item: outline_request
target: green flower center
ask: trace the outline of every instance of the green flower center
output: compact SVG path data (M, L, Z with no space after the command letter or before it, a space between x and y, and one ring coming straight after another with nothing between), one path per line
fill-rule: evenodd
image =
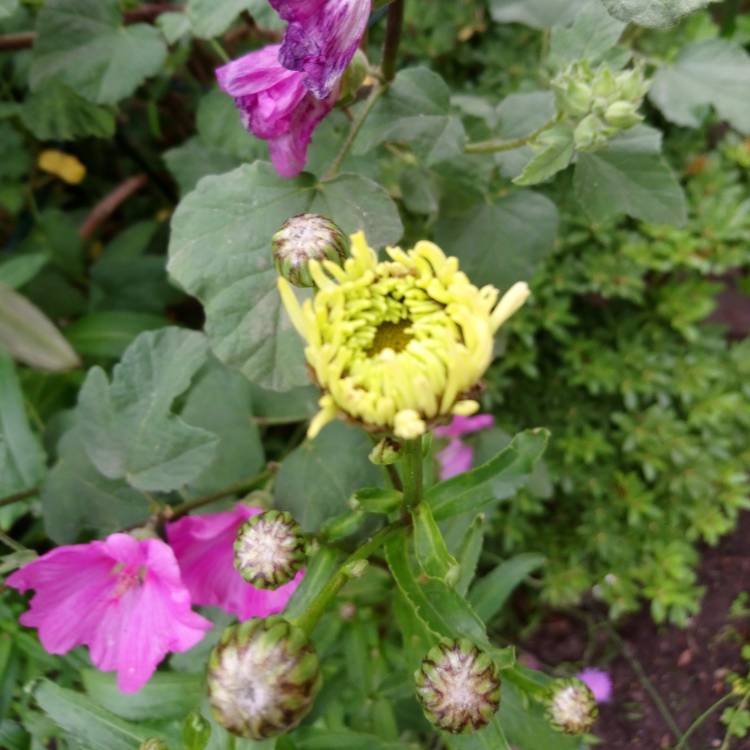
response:
M372 344L365 354L370 357L374 357L386 348L398 353L404 350L413 337L408 330L411 323L407 318L396 323L386 321L382 323L377 327Z

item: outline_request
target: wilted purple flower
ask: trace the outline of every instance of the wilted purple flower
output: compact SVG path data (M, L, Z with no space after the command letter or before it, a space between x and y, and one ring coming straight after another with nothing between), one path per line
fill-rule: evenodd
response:
M269 0L271 4L283 19L289 22L281 48L279 60L286 68L304 73L304 85L321 100L330 95L355 53L365 31L371 8L371 0Z
M460 439L463 435L468 434L491 427L494 421L492 414L479 414L471 417L455 416L449 425L435 429L434 434L439 437L450 438L447 446L436 455L440 465L439 478L444 480L469 470L472 466L474 451L473 447Z
M589 687L598 703L608 702L612 694L612 682L609 674L605 671L595 668L587 668L575 676Z
M216 73L220 88L233 97L241 114L243 125L256 136L268 141L271 159L277 171L284 177L294 177L303 169L307 156L307 151L314 129L332 109L338 95L334 92L322 100L311 95L305 86L303 73L288 69L279 62L280 45L270 45L235 60L217 69Z

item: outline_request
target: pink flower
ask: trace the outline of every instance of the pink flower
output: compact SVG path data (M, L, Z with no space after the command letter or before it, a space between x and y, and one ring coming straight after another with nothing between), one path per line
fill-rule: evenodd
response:
M233 97L241 115L243 125L257 137L269 141L270 158L279 174L285 177L295 177L304 167L313 131L331 110L337 98L337 91L320 100L309 93L304 83L305 74L283 67L278 60L280 45L270 45L252 52L217 69L216 73L220 88Z
M270 0L270 4L289 25L280 50L279 61L287 68L304 73L304 84L318 99L324 99L330 95L353 57L364 34L371 9L371 0Z
M455 416L449 425L436 428L433 433L439 437L449 438L449 444L436 455L440 465L439 478L444 480L467 471L472 467L474 451L473 447L461 440L462 435L468 434L491 427L494 421L491 414L479 414L471 417Z
M612 682L608 673L602 670L595 668L586 668L576 676L588 686L591 690L598 703L608 702L611 697L612 693Z
M263 512L263 508L253 508L238 503L232 511L186 517L167 525L167 536L177 558L186 585L194 602L198 604L217 606L243 620L253 617L264 617L281 612L296 589L303 575L301 570L292 581L274 590L260 590L246 583L234 566L234 542L239 528L246 519Z
M21 591L36 589L30 608L20 619L21 624L37 628L42 645L49 653L62 654L79 645L88 645L93 663L102 671L117 671L117 683L120 690L127 693L138 691L149 679L166 653L186 651L201 640L211 623L191 610L189 594L182 582L173 551L163 542L156 539L138 540L126 534L116 533L102 541L59 547L26 565L9 577L5 584Z

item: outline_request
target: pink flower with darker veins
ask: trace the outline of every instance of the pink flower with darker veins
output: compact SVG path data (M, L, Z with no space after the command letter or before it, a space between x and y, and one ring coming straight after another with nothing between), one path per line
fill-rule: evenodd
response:
M436 436L449 439L449 444L436 455L440 466L439 475L440 480L444 480L462 473L472 468L474 452L473 447L462 440L462 436L492 427L494 420L492 414L479 414L471 417L455 416L449 425L437 428L433 431Z
M239 528L247 519L263 512L263 508L253 508L239 503L231 511L209 514L189 516L167 525L167 538L175 553L186 585L194 602L202 605L217 606L244 621L253 617L264 617L281 612L296 589L303 575L302 571L298 572L294 579L274 590L258 589L247 583L234 567L234 543Z
M277 171L284 177L294 177L302 171L306 162L308 148L314 130L330 111L334 105L338 95L336 90L321 100L309 92L304 83L305 74L285 67L279 62L280 45L270 45L235 60L217 69L216 74L221 89L234 98L244 126L257 137L268 141L271 160Z
M126 534L116 533L102 541L59 547L26 565L7 578L6 585L21 591L35 589L30 608L19 620L24 625L37 628L42 645L49 653L62 654L79 645L88 645L92 662L102 671L116 671L118 688L127 694L139 690L150 678L160 661L170 652L184 652L199 642L212 624L192 611L189 594L182 582L173 551L163 542L156 539L138 540Z

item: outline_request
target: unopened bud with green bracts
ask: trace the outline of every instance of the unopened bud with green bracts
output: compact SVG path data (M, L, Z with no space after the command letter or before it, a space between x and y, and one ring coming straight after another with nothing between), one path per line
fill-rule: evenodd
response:
M341 78L339 93L338 106L347 106L351 104L356 100L357 94L364 83L367 77L369 69L369 63L366 55L362 49L357 49L350 63Z
M334 222L318 214L301 214L287 220L272 238L274 263L279 274L292 284L299 287L313 287L314 283L309 266L311 259L320 262L328 260L342 266L349 254L347 238Z
M468 639L444 639L429 651L415 675L417 695L427 718L437 727L450 733L469 733L480 729L490 722L500 705L501 685L498 668L490 655L480 649Z
M210 655L207 678L209 699L216 721L233 734L259 740L285 733L297 726L311 708L321 684L320 669L318 657L306 633L280 616L274 616L266 619L253 619L228 627Z
M546 710L548 718L555 729L570 735L580 735L589 732L593 726L598 714L596 698L588 686L577 678L556 679L546 688Z
M247 520L238 530L234 546L234 559L235 567L245 580L256 588L267 589L275 589L292 580L305 563L306 557L306 541L302 530L291 515L285 511L269 510Z

